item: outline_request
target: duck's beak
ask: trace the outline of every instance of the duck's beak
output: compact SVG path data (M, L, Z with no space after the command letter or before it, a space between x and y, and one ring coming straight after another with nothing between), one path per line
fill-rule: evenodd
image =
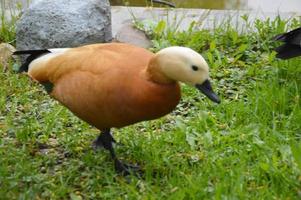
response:
M216 103L220 103L221 102L218 96L214 92L212 89L211 85L209 81L210 80L206 80L204 83L200 84L196 84L195 87L203 93L211 100Z

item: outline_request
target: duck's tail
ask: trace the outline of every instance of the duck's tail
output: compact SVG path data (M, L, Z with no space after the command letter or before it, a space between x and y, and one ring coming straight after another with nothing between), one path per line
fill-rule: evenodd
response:
M287 59L299 56L301 56L301 27L300 27L289 32L275 36L273 39L273 40L277 41L284 42L284 44L276 48L275 50L277 53L276 57L279 58L283 59Z
M289 59L294 57L301 56L301 47L296 45L286 44L283 45L278 47L275 50L277 53L276 57L282 59Z
M29 65L32 61L41 56L45 54L51 53L52 52L46 49L42 49L44 50L30 50L16 51L12 54L15 55L29 55L26 59L25 61L20 67L18 71L19 73L23 72L27 72L29 67Z

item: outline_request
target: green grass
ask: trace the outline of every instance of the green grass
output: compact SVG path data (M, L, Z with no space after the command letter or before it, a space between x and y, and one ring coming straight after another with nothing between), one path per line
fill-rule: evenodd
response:
M198 30L193 26L186 32L175 31L161 24L152 35L155 51L170 45L179 45L188 46L202 53L209 62L214 86L222 99L222 103L218 105L213 104L194 89L183 85L183 97L181 103L173 113L155 121L145 122L114 131L115 139L125 145L117 146L117 151L120 158L128 162L141 164L145 171L145 179L139 179L133 176L125 178L116 175L108 153L104 151L94 152L90 145L98 134L97 130L78 119L71 113L49 97L38 84L32 82L24 75L16 74L12 72L0 73L0 199L182 199L301 199L301 183L301 59L297 58L286 61L275 60L275 53L271 50L275 44L270 40L273 35L301 25L300 19L291 20L291 26L279 18L274 21L255 21L255 30L240 34L231 27L217 27L214 31Z
M13 5L16 3L10 1L0 0L0 43L4 42L6 43L15 44L16 32L15 33L16 23L20 16L21 9L21 4Z

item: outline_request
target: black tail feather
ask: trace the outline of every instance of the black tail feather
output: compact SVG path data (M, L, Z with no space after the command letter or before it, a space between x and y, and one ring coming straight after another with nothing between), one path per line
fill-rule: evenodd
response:
M289 42L289 43L293 41L295 41L293 40L301 34L301 27L296 29L295 29L286 33L283 33L278 35L273 38L273 40L278 41L285 42Z
M277 53L276 57L279 58L283 59L287 59L299 56L301 55L301 27L299 28L298 28L286 33L280 34L274 37L273 40L283 42L285 43L283 45L276 48L275 49L275 50Z
M277 41L285 42L286 37L286 33L284 34L280 34L273 37L272 40Z
M284 45L277 47L275 50L277 53L276 57L282 59L289 59L294 57L301 56L301 47L297 45L288 44L284 44Z
M19 73L23 72L27 72L28 71L28 67L31 62L37 58L45 54L50 53L52 53L49 50L45 49L41 50L32 50L16 51L12 54L15 55L29 55L26 59L25 61L20 67L18 71Z

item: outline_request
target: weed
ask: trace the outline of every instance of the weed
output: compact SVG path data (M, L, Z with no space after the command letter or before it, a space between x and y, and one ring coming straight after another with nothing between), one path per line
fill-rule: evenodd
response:
M19 17L21 10L21 4L19 4L13 5L13 2L7 1L2 1L0 2L1 4L0 12L1 10L0 19L0 43L4 42L6 43L15 44L15 40L16 34L15 30L16 26L16 22L19 18Z

